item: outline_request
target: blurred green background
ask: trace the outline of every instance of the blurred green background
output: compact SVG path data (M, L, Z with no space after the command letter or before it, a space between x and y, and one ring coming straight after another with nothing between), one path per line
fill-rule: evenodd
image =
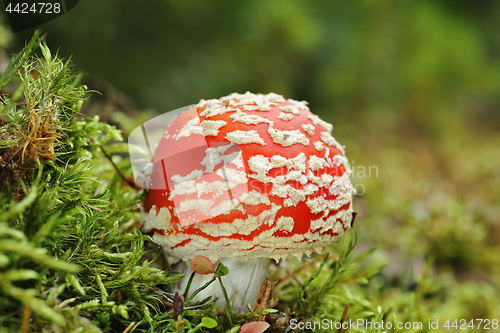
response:
M373 263L387 263L387 267L371 281L368 293L371 302L403 313L412 303L423 322L430 318L499 319L500 313L500 82L500 1L432 0L409 0L303 1L283 0L261 1L85 0L66 15L43 26L50 47L66 58L71 56L77 68L87 73L86 84L103 94L93 96L85 111L121 126L126 133L141 120L205 99L218 98L233 92L278 93L288 98L308 101L311 110L334 125L333 135L344 145L354 170L353 181L361 195L356 197L354 207L359 213L356 223L359 234L359 251L375 246L380 249L368 259ZM0 32L0 44L8 56L18 50L31 35L31 31L10 35L4 19L4 27Z

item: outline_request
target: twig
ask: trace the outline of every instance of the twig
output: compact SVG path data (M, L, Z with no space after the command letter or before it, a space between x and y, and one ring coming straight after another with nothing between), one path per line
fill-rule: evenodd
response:
M168 260L163 249L161 245L159 245L161 255L169 271L173 271L174 270L173 268L168 261Z
M285 281L292 277L296 276L296 274L303 270L305 268L314 264L318 262L320 258L317 258L313 260L298 267L286 275L281 278L276 282L278 282L275 288L275 291L279 290L285 285Z
M341 318L340 325L339 330L338 328L338 333L342 333L343 326L342 328L342 326L346 319L347 316L348 306L349 308L348 303L347 303L344 308L344 310Z
M20 333L27 333L29 328L29 320L31 316L31 307L27 306L24 306L23 310L22 319L22 323L20 329Z
M205 306L216 302L219 298L217 297L213 298L213 299L206 302L202 304L195 305L187 307L186 307L182 310L192 310L200 308ZM174 310L171 310L166 314L170 315L174 313Z
M174 294L168 293L163 291L159 289L154 288L149 286L141 286L138 288L145 289L158 295L164 298L168 301L172 303L173 303L173 299L175 296Z
M124 333L128 333L133 327L136 323L137 322L131 322L123 332Z
M208 301L205 303L197 305L195 305L184 308L184 310L191 310L203 307L204 306L214 303L220 298L216 297L209 301Z
M111 163L116 171L122 179L124 181L132 188L136 190L141 190L141 188L133 181L128 177L123 174L123 173L116 165L112 160L111 156L106 153L108 152L105 151L103 146L99 146L106 157Z
M92 206L88 204L84 203L84 207L85 206L97 211L102 211L102 209Z

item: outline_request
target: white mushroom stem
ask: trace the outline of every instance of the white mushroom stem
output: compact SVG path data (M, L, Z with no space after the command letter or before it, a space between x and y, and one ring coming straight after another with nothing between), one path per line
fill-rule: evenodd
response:
M221 278L229 300L232 304L232 310L238 313L243 313L253 309L255 299L261 284L269 272L270 262L270 258L255 258L251 259L239 258L222 258L221 261L229 270L229 274ZM215 280L205 289L194 298L195 301L199 301L211 296L215 295L219 298L217 302L222 308L226 309L226 301L219 282ZM174 287L179 294L183 294L192 271L189 263L181 262L174 268L185 275ZM203 275L196 274L190 288L188 297L196 290L212 279L213 274Z

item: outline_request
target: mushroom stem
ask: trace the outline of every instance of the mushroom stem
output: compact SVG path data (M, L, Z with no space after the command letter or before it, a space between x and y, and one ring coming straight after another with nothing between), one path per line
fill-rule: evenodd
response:
M232 310L238 313L243 313L253 309L254 302L261 284L269 272L270 262L270 258L255 258L251 259L241 258L222 258L221 262L229 269L229 274L221 278L229 299L232 304ZM219 283L215 281L194 298L195 301L200 301L210 296L215 295L219 297L217 304L226 309L226 302ZM175 266L176 270L186 275L176 285L180 293L184 292L192 272L189 263L181 262ZM190 295L197 289L212 279L212 275L197 275L194 278L189 293Z

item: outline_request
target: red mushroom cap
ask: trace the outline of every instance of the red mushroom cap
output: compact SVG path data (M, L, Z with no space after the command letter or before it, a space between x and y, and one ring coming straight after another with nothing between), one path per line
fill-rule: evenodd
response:
M278 260L292 254L300 257L305 253L309 255L313 250L320 252L323 247L342 238L351 223L353 188L349 178L351 171L343 149L331 135L332 126L310 112L305 102L294 101L273 93L265 95L247 93L242 95L235 93L217 100L203 101L177 118L167 129L156 150L143 216L145 230L154 232L153 239L163 247L172 261L189 260L198 255L206 256L215 262L221 257L268 257Z

